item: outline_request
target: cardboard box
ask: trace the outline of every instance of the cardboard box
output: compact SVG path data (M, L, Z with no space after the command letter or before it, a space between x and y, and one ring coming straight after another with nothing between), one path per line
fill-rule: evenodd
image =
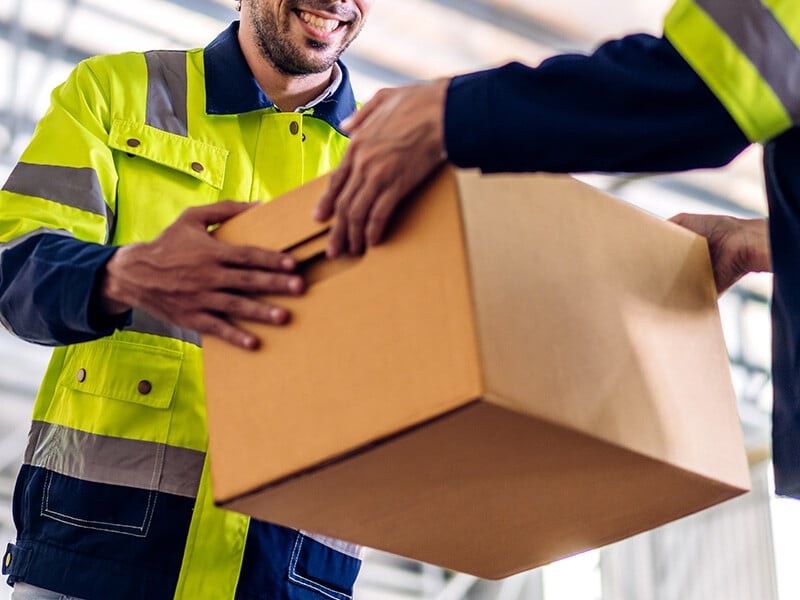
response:
M220 239L294 251L311 283L304 297L272 299L293 311L288 327L250 326L265 340L259 352L239 351L213 338L204 338L213 492L218 505L266 520L354 542L486 578L499 578L641 532L741 494L749 488L749 476L705 240L562 175L482 175L445 169L423 189L396 220L389 240L361 257L330 261L321 256L327 227L309 217L328 180L322 178L231 221L218 229Z

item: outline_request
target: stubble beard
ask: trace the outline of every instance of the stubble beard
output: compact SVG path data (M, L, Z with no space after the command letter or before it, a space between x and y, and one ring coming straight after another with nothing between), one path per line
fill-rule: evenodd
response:
M291 39L289 21L282 28L271 12L257 9L250 12L251 26L257 37L257 43L262 56L266 59L281 73L286 75L297 76L309 75L323 72L331 68L341 54L349 46L351 39L340 48L332 49L330 44L320 41L306 38L303 42L307 48L315 52L318 58L310 56Z

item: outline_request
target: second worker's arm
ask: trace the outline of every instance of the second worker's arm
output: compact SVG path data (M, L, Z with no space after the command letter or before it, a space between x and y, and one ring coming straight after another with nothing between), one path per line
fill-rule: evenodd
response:
M605 43L590 55L561 55L532 68L519 63L426 84L382 91L351 119L351 145L317 211L320 220L337 213L328 253L357 252L381 239L387 221L399 202L447 158L459 167L477 167L486 172L517 171L582 172L661 172L725 165L750 143L726 109L666 38L641 34Z

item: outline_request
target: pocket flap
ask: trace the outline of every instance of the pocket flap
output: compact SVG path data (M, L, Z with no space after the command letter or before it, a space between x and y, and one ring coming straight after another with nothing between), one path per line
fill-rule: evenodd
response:
M226 164L229 153L226 149L193 139L171 133L140 123L118 119L113 119L108 144L111 148L144 158L179 171L212 186L217 189L221 189L223 184Z
M99 340L75 347L67 358L59 383L70 389L112 399L164 409L169 407L176 387L184 355L177 351L127 342Z

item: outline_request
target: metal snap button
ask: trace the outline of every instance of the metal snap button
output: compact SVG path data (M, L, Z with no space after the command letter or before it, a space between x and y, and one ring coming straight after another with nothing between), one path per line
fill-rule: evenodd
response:
M201 163L197 162L192 162L191 167L195 172L199 173L204 171L204 167Z
M129 138L126 142L128 146L134 148L138 147L142 144L141 143L138 139L133 138Z
M292 121L289 126L290 133L295 136L299 131L299 126L297 122L296 121Z
M145 395L149 394L152 389L152 384L147 380L141 380L138 384L138 390L140 394Z
M86 377L86 370L83 368L79 368L76 375L77 382L81 382L85 381Z

